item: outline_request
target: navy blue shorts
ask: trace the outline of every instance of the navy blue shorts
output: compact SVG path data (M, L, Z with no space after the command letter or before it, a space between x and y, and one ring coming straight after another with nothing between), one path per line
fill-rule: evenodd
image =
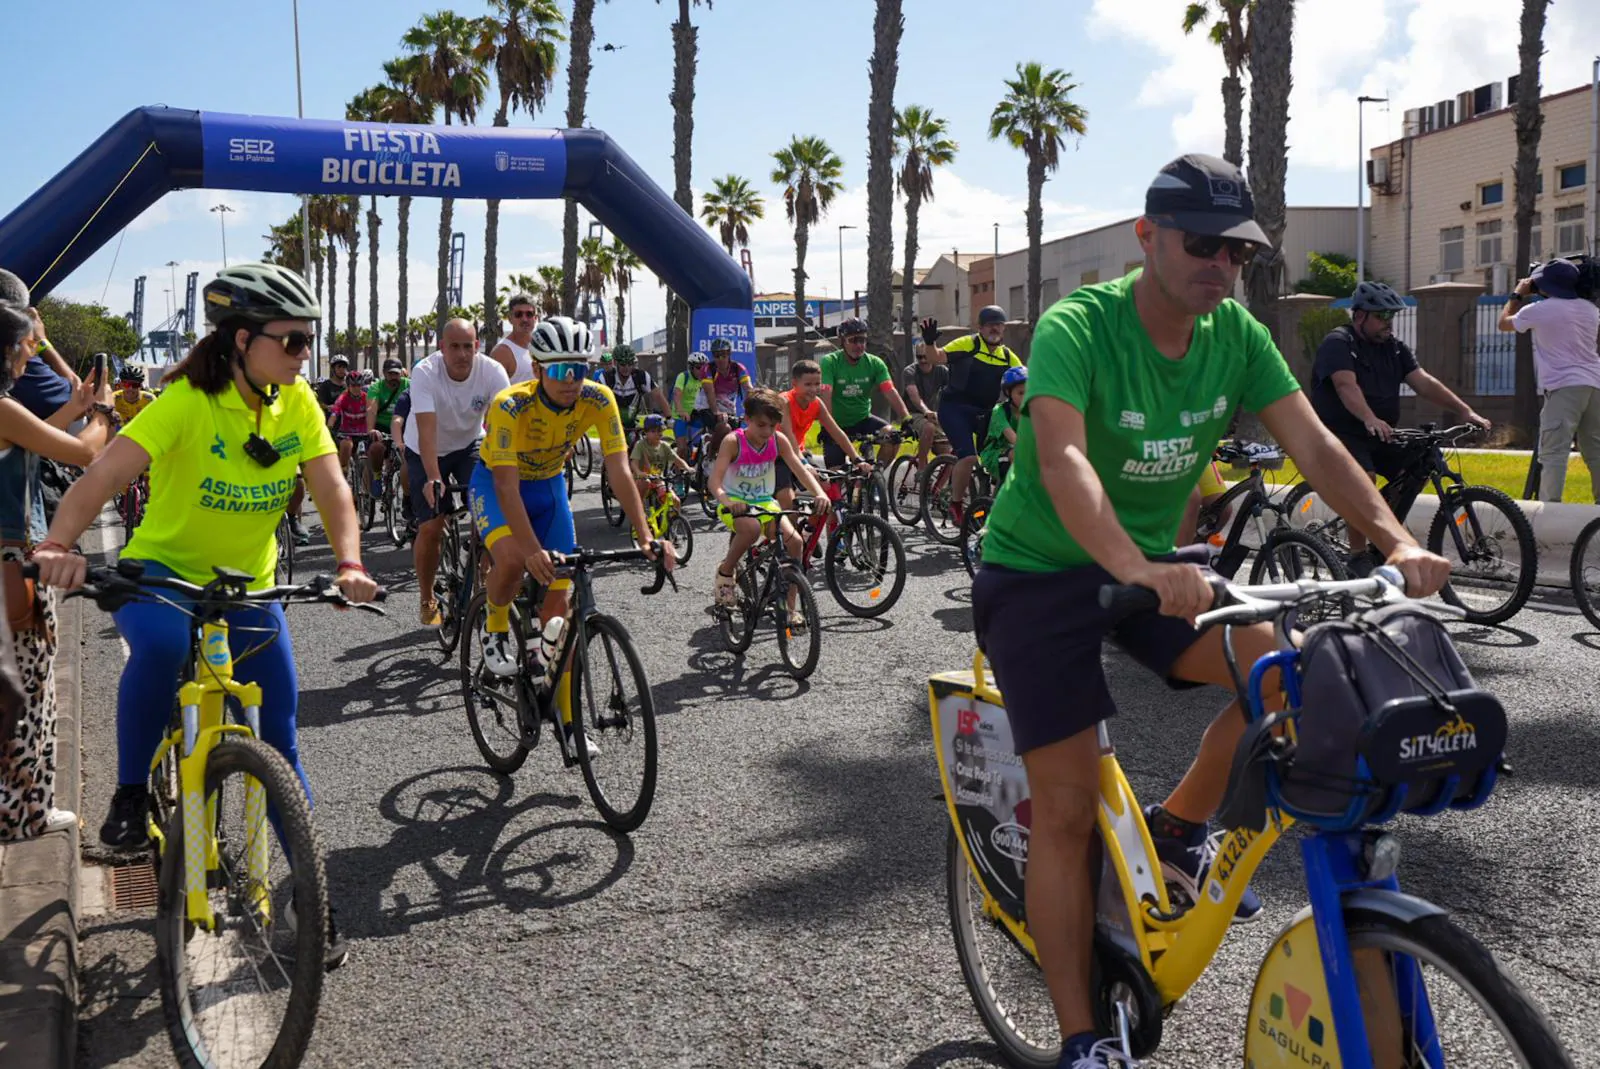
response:
M1018 755L1071 737L1113 716L1116 710L1102 664L1102 643L1109 638L1146 668L1165 679L1175 690L1204 685L1172 678L1171 667L1194 643L1201 633L1184 620L1147 610L1115 621L1098 603L1099 588L1116 580L1097 564L1050 573L1022 572L985 563L979 570L971 591L978 643L989 661L1001 689ZM1207 547L1203 545L1184 549L1171 558L1204 564Z
M980 443L980 436L985 420L991 410L941 396L937 414L941 429L948 438L958 459L978 455Z
M841 429L848 438L864 437L875 434L888 426L887 421L875 415L870 414L863 419L849 426L842 426ZM832 437L824 431L820 436L822 440L824 465L830 468L842 467L846 461L845 453Z
M424 486L428 480L420 455L407 448L405 453L408 475L408 482L414 518L420 524L434 519L440 512L428 504L424 495ZM464 488L469 485L478 457L478 446L474 444L468 448L439 456L439 473L446 484L455 484Z

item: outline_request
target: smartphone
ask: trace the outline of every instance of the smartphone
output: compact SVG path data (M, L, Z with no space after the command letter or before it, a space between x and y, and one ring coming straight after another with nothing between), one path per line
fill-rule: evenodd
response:
M94 357L94 380L96 387L106 383L108 354L100 353Z

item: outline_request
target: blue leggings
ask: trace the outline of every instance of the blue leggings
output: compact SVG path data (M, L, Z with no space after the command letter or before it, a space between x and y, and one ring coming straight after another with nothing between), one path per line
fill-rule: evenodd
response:
M131 651L119 685L117 720L118 740L118 780L121 785L145 784L149 775L150 765L170 723L180 677L190 650L190 617L169 605L151 602L133 602L118 610L112 618ZM237 610L226 615L236 680L259 684L264 691L260 717L261 738L279 751L294 769L310 798L310 788L298 755L296 725L298 683L291 644L282 606L276 603ZM174 571L155 561L145 561L146 574L175 577ZM164 596L182 604L188 600L169 590Z

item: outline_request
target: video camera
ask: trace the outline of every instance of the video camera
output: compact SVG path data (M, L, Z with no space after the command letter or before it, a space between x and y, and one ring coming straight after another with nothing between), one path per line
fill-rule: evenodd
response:
M1584 300L1595 301L1600 294L1600 261L1586 254L1559 258L1574 265L1578 270L1578 279L1575 289L1576 296ZM1527 277L1532 278L1537 270L1545 264L1537 262L1529 265ZM1532 286L1535 293L1540 293L1536 281Z

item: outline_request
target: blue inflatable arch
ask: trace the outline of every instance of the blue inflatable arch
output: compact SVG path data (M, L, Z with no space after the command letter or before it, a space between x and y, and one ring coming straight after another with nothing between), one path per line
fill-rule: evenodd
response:
M0 221L0 265L20 275L36 296L45 294L166 192L184 187L275 192L517 199L573 197L692 306L691 349L705 350L713 337L729 337L739 358L755 374L751 280L716 241L643 172L607 135L600 131L458 126L414 126L238 115L146 106L126 115L26 201Z

